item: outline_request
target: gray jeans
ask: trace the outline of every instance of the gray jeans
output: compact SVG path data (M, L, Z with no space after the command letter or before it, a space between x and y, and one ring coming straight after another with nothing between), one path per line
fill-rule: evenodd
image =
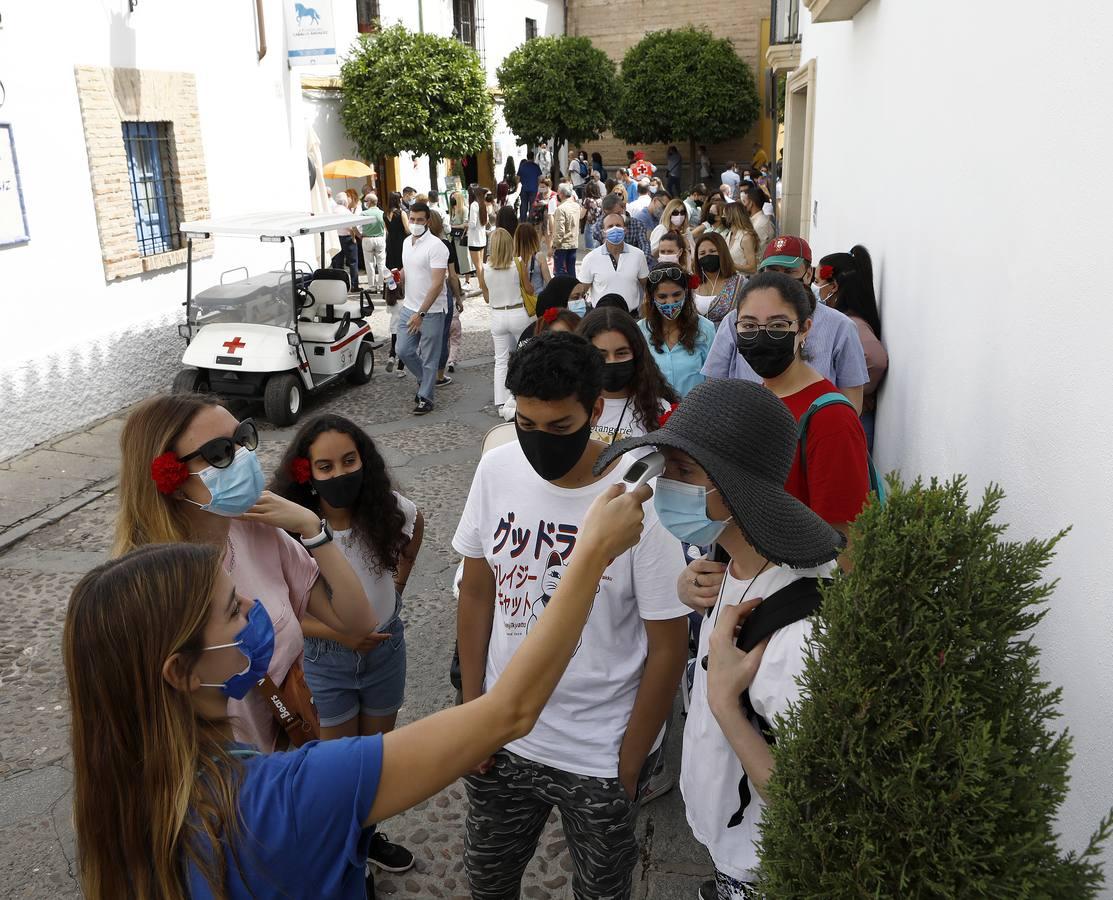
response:
M639 803L629 798L619 779L582 776L555 769L503 750L494 755L495 765L486 775L470 775L465 780L469 803L466 825L464 862L474 900L510 900L519 897L521 880L554 805L559 810L573 868L572 886L575 900L625 900L630 897L632 872L639 856L635 830ZM638 794L644 789L661 749L649 755L639 779Z
M415 335L410 334L408 327L409 319L417 313L404 307L399 324L396 348L397 356L401 359L405 366L418 380L420 385L417 393L424 399L432 403L434 399L437 372L442 350L442 338L445 325L445 313L428 313L422 321L420 331Z

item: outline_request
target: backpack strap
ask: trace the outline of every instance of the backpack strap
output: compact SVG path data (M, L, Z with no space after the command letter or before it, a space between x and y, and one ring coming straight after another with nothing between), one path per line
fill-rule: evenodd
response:
M808 617L819 609L821 601L817 578L801 578L768 596L745 620L740 630L736 643L739 648L748 652L779 629ZM770 724L754 710L747 690L740 696L740 704L748 720L756 726L768 745L776 744L774 733ZM752 798L747 775L744 768L737 786L739 805L728 821L726 827L731 828L741 824Z
M806 484L807 478L807 461L806 440L809 422L813 414L826 407L834 405L845 405L851 407L857 416L857 410L853 403L842 393L837 391L826 393L815 399L801 418L798 424L798 439L800 451L801 474ZM887 498L887 492L884 481L877 470L871 456L867 452L867 463L870 487L871 491L877 494L879 500L883 505Z
M748 653L763 640L781 628L812 615L819 608L821 601L817 578L800 578L765 598L747 618L741 628L736 642L738 647Z

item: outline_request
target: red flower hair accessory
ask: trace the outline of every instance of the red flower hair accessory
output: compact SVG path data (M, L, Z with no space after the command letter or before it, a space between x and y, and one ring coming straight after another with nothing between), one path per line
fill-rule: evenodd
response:
M558 307L551 307L542 314L543 320L551 325L557 318L560 311Z
M831 281L834 278L835 272L833 265L821 265L819 268L819 276L822 281L827 282Z
M159 492L165 495L173 494L190 476L188 466L184 463L171 451L167 451L151 462L151 476L154 481Z
M669 409L663 412L658 419L658 427L664 427L667 422L679 407L679 402L672 404Z
M290 466L291 474L296 483L301 484L305 484L309 482L311 478L311 468L309 460L307 458L299 456L294 458Z
M691 274L688 279L688 288L691 290L698 288L702 283L699 275L695 274Z

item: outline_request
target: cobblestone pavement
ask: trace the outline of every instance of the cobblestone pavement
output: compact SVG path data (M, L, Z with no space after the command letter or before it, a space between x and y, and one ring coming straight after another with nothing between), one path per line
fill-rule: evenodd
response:
M78 897L70 810L67 714L60 639L66 600L78 578L108 553L116 502L113 490L121 416L116 416L0 464L0 649L0 841L0 896L11 898ZM382 448L403 491L423 510L429 525L406 600L409 685L400 723L425 716L454 702L447 674L456 626L450 580L458 560L450 541L464 503L484 432L498 422L492 407L492 349L484 304L472 297L463 318L465 333L454 385L438 391L436 411L420 420L411 415L414 382L385 372L386 347L377 353L376 374L368 386L342 386L311 398L305 415L328 410L346 414L366 427ZM400 876L378 875L379 897L468 897L462 862L464 795L459 783L382 826L389 837L413 849L418 862L414 870ZM647 807L640 820L642 856L635 878L636 898L692 897L711 866L686 825L678 789ZM523 897L570 898L570 863L559 822L553 815L523 882ZM293 431L263 428L260 452L264 469L270 472ZM680 731L676 728L668 749L672 771L679 770ZM378 309L372 320L376 335L386 335L386 310Z

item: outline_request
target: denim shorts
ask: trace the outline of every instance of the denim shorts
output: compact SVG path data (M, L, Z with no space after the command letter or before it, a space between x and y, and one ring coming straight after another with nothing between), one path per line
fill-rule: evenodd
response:
M332 640L308 637L304 640L304 668L306 680L312 693L322 727L333 727L347 722L358 714L370 716L387 716L396 713L403 703L406 674L406 652L403 621L397 617L384 629L391 637L367 653L360 654Z

